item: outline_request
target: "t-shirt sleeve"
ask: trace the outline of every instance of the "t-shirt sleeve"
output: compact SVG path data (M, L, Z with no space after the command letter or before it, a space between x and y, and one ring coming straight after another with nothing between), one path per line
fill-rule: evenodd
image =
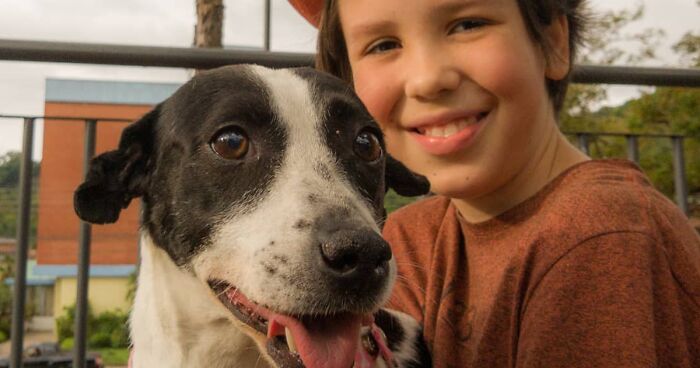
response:
M577 245L555 262L527 297L521 313L520 334L517 341L516 367L647 367L656 366L657 360L662 359L663 349L655 339L665 334L655 324L655 319L678 306L665 280L671 278L668 264L663 253L650 237L644 234L631 232L620 232L596 236ZM660 345L672 342L666 341Z
M408 314L421 323L424 319L423 309L424 292L427 281L425 271L429 264L424 259L424 255L419 252L420 248L411 243L415 242L417 237L407 233L406 228L400 219L390 216L383 227L383 235L386 241L390 244L397 267L397 276L388 307Z

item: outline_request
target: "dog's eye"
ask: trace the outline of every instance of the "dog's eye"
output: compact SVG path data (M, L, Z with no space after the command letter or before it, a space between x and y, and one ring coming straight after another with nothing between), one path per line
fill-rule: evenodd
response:
M378 160L382 155L383 151L378 137L373 133L369 131L365 130L360 132L355 139L354 146L354 152L361 158L366 161L371 162Z
M246 134L241 130L237 128L227 128L227 129L220 131L213 139L210 143L210 145L214 152L223 158L228 159L239 159L245 156L249 148L249 140Z

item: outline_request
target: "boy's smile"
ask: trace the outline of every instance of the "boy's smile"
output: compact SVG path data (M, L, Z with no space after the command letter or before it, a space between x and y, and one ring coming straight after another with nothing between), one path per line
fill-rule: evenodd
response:
M466 148L473 140L475 136L486 122L486 119L489 115L487 111L454 110L410 121L405 126L412 134L414 138L423 148L427 152L433 155L440 156L444 156L456 153Z
M497 201L516 204L531 195L550 179L552 168L561 166L555 152L565 138L558 132L553 108L546 89L545 79L563 79L569 71L568 57L546 56L541 46L530 37L515 0L339 0L338 7L356 91L384 131L389 152L413 170L430 178L432 192L472 202L489 197L499 197ZM568 56L566 22L555 21L548 31L555 51Z

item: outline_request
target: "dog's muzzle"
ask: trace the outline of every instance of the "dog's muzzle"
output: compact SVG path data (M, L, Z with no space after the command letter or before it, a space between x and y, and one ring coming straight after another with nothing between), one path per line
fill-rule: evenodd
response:
M344 362L352 362L359 348L361 330L372 324L372 313L378 309L389 287L392 255L389 245L372 229L347 230L341 229L319 237L317 245L306 254L307 259L311 258L312 271L325 293L317 302L318 310L309 310L308 314L291 312L277 309L274 305L261 305L245 296L236 286L221 280L210 280L210 286L224 305L241 321L251 327L266 339L267 352L280 367L344 367Z

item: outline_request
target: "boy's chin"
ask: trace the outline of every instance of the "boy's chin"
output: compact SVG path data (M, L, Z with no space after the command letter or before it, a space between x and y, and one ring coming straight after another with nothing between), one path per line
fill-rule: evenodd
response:
M486 192L486 189L475 180L464 176L457 177L455 174L453 177L435 177L429 178L431 185L431 191L432 193L448 197L455 199L468 201L481 196Z

